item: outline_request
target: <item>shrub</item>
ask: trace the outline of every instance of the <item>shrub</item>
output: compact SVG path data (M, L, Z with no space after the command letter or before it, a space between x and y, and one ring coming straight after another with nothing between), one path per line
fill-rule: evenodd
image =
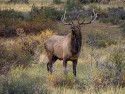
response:
M58 4L62 3L61 2L61 0L53 0L53 3Z
M11 66L21 66L19 65L26 67L32 64L33 63L35 63L32 61L35 61L39 59L39 56L43 50L43 44L47 37L53 35L54 33L53 31L49 30L44 30L46 31L42 31L39 35L28 35L18 36L20 37L16 39L11 43L12 42L6 44L0 43L0 73L5 74L3 73L7 73Z
M0 11L0 19L1 17L0 22L1 23L0 30L0 36L10 37L11 36L15 36L16 34L16 29L19 24L20 26L20 21L22 21L24 19L22 13L21 12L17 12L13 10L2 10L4 11Z
M124 61L124 57L125 53L124 55L123 50L122 50L116 49L118 50L115 50L112 54L110 58L111 62L115 64L115 73L114 84L118 84L122 85L123 83L123 77L122 79L123 75L122 77L123 73L124 71L125 73L124 66L125 66Z
M24 19L23 16L24 15L20 12L15 11L14 9L9 9L11 10L0 10L0 17L9 18L18 19L16 18L23 19Z
M111 1L109 0L80 0L81 3L86 3L84 4L89 3L96 3L94 2L98 3L102 3L100 2L105 3L109 3Z
M106 47L113 44L114 46L116 43L116 41L111 39L110 39L108 35L99 30L95 30L97 31L92 32L89 34L88 35L87 43L92 46L95 47L101 48L102 47Z
M29 2L29 0L10 0L9 3L24 3L28 4Z
M32 62L30 62L32 59L32 55L29 53L24 52L26 51L22 51L20 47L15 43L15 44L10 45L6 46L4 45L0 45L0 49L1 51L0 56L1 54L0 61L0 72L1 74L5 74L9 71L11 66L20 66L21 65L26 66L30 64Z
M99 17L100 21L105 22L105 23L109 22L113 24L117 24L121 22L121 20L124 20L125 18L125 11L123 7L119 7L117 8L111 7L113 8L109 8L106 10L108 11L102 14L98 14L101 15Z
M66 10L71 11L75 10L74 9L74 8L78 9L78 10L82 8L81 3L80 4L79 0L67 0L66 5Z
M36 16L40 14L40 9L39 8L34 5L36 4L33 4L31 9L30 16L31 14L31 19L36 17Z
M60 20L62 15L63 11L55 9L56 8L50 7L41 7L40 9L33 4L30 14L31 16L31 20L33 20L35 18L39 18L39 21L41 18L41 22L43 20L49 21L47 20Z
M125 83L124 78L125 69L124 56L125 55L124 51L120 49L114 48L113 53L110 54L110 58L109 58L105 61L97 61L98 63L98 65L94 67L94 69L92 73L94 84L95 82L95 86L96 88L100 88L107 87L109 85L120 86L124 86Z
M120 27L123 28L122 31L124 37L125 35L125 21L123 24L122 23Z
M50 94L50 92L44 84L46 81L45 79L38 76L37 77L35 76L30 75L27 71L28 71L28 70L21 68L23 67L19 67L17 68L13 68L4 78L1 84L2 88L1 86L2 90L2 94L8 94L6 93L11 94L16 94L14 93L19 94Z
M56 87L60 87L71 88L69 89L73 88L83 90L85 89L85 87L83 83L73 77L74 76L70 74L62 75L57 74L55 75L50 75L48 76L49 84L50 82L52 86Z
M50 19L60 21L63 13L63 11L59 10L54 9L56 8L49 7L45 7L44 10L45 16Z
M114 7L108 7L107 9L103 9L99 7L91 5L91 7L95 9L97 11L98 15L99 22L100 21L106 23L118 24L119 23L123 20L125 19L125 11L123 7L116 7L118 8Z
M40 9L34 5L33 5L31 10L32 11L28 13L24 13L18 12L14 10L1 10L0 13L0 19L1 17L0 21L1 25L0 23L0 36L8 37L12 37L17 35L16 29L19 28L24 28L25 33L27 34L31 33L36 34L40 33L40 31L42 31L49 28L49 29L53 29L56 28L56 22L52 20L60 20L61 18L62 12L60 11L58 11L52 8L42 8ZM28 16L28 17L26 16L27 14Z
M100 61L102 62L98 62L98 66L97 66L93 68L92 75L91 75L93 79L92 80L92 84L94 85L94 89L97 90L99 90L103 88L103 89L109 86L110 86L114 85L115 73L115 65L110 62L104 61Z
M91 2L91 0L80 0L80 2L86 4Z
M66 10L70 10L69 11L73 10L74 7L73 0L67 0L66 5Z

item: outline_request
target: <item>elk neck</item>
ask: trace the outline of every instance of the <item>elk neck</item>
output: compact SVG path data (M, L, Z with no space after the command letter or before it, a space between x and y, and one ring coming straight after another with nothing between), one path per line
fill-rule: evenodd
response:
M75 33L72 31L71 34L71 50L72 54L78 54L80 52L82 43L82 35L81 30Z

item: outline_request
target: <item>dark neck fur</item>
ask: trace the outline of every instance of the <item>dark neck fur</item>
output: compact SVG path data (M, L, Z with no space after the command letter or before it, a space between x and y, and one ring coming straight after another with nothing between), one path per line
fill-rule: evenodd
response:
M80 52L82 43L82 35L80 31L78 34L73 34L73 33L72 31L71 40L71 50L72 54L78 54Z

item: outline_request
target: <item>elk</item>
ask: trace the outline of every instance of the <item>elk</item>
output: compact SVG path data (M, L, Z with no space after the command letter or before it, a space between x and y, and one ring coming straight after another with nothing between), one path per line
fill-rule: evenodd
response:
M76 75L76 68L77 64L81 49L82 41L81 25L89 24L95 21L97 17L97 14L93 11L95 10L93 10L90 21L89 22L85 22L85 20L81 22L79 21L79 17L81 16L77 15L77 20L78 24L77 25L73 23L73 22L70 16L66 17L66 11L65 11L63 16L62 16L61 20L64 25L70 25L71 27L71 32L68 34L64 36L56 35L54 35L50 37L45 41L44 46L47 53L47 58L48 56L49 62L47 64L47 68L48 72L52 73L52 67L54 63L57 59L62 60L63 60L64 71L66 71L67 66L67 62L70 61L72 61L73 65L73 73L75 77ZM67 19L69 19L69 20L67 23Z

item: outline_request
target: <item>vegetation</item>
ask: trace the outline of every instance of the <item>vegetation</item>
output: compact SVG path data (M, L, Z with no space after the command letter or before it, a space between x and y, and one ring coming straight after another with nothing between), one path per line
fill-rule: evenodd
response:
M28 4L29 2L29 0L8 0L8 3L24 3Z
M83 92L86 94L124 94L125 90L125 34L124 36L125 28L125 10L124 3L119 2L115 3L117 0L103 0L104 1L108 1L108 3L100 2L101 3L96 2L101 0L81 0L74 4L78 0L66 0L62 2L61 0L44 1L38 0L34 3L33 0L9 0L12 2L8 3L4 0L0 2L0 63L0 94L83 94ZM69 11L66 12L73 17L72 14L74 13L73 9L77 14L76 10L80 10L79 14L80 18L80 22L85 18L84 16L89 17L82 12L81 13L82 9L86 14L91 12L92 8L98 13L98 17L95 23L93 23L90 25L83 25L81 29L83 33L83 41L82 48L77 68L77 77L74 77L72 73L72 64L68 61L68 74L63 74L63 68L62 61L58 61L54 64L53 69L53 75L48 74L46 67L47 62L46 54L43 46L46 39L50 36L56 34L60 34L64 35L70 32L70 27L59 23L65 8ZM23 29L23 33L22 31L17 32L19 28ZM27 2L29 4L22 4ZM24 9L20 10L22 6ZM77 23L74 19L73 21ZM26 11L22 10L26 9Z
M53 0L53 3L58 4L62 3L61 2L61 0Z

